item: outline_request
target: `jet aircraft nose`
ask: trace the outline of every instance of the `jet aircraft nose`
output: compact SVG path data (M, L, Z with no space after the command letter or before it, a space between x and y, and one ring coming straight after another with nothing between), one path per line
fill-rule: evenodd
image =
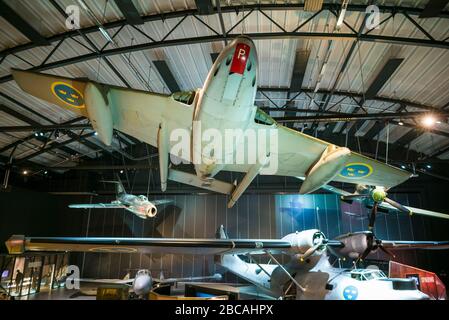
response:
M151 284L152 281L150 277L146 275L142 276L140 276L135 279L134 282L133 287L134 293L140 296L140 295L144 295L148 293L150 290Z

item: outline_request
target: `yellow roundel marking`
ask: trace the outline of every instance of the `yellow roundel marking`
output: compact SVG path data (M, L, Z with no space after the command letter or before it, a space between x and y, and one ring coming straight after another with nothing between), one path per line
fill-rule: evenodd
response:
M346 178L352 179L356 179L365 178L371 175L373 171L373 167L368 164L364 163L349 163L343 168L339 174L339 176Z
M75 88L71 85L67 83L63 82L53 82L51 88L52 94L56 97L61 101L71 107L78 108L85 108L83 95Z

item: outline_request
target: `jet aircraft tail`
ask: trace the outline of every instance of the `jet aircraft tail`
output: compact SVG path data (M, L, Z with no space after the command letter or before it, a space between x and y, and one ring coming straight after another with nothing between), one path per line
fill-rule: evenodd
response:
M103 180L100 182L108 183L112 183L116 184L116 193L117 197L122 196L120 195L126 194L125 188L124 187L118 174L116 174L116 180Z

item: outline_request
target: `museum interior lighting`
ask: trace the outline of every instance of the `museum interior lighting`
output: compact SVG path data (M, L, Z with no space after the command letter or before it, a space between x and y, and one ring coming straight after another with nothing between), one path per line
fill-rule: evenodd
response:
M324 309L334 318L336 308L307 308L303 300L369 300L377 304L384 300L449 300L449 200L449 0L384 1L318 0L289 1L171 0L70 0L24 1L0 0L0 39L0 300L16 300L11 312L30 311L33 317L41 310L14 306L33 300L76 300L92 304L94 300L144 300L143 313L163 303L162 318L219 318L223 315L289 318L288 304L295 310L307 310L322 318ZM121 303L121 319L137 312ZM114 312L115 304L94 310Z
M432 127L437 121L434 116L430 115L426 115L422 120L423 127L424 126L428 128Z

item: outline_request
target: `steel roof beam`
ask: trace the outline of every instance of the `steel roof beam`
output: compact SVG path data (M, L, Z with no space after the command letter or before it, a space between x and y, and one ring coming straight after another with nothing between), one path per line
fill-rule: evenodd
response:
M274 117L275 120L282 123L299 122L312 122L316 121L321 122L340 122L344 121L346 122L353 121L361 119L366 120L373 120L396 119L400 118L405 119L416 118L426 114L425 112L394 112L372 113L355 114L351 113L338 113L336 112L330 115L301 116L294 116ZM449 117L449 111L439 113L439 116L444 117ZM310 110L310 112L314 112L314 110ZM279 109L280 112L284 109Z
M447 0L429 0L426 5L422 11L419 15L419 18L425 18L438 17L443 9L445 8L449 1Z
M209 15L214 13L214 8L211 0L195 0L195 3L197 7L198 13L198 14L203 15Z
M88 61L99 58L103 58L116 55L165 47L214 42L223 40L222 35L212 35L193 38L185 38L170 40L159 41L116 48L105 50L101 52L94 52L45 64L28 69L34 71L43 71ZM357 35L353 34L333 33L283 32L277 32L269 33L251 33L246 35L255 40L270 39L302 38L309 39L342 39L347 40L356 39ZM445 49L449 49L449 42L407 38L385 36L379 35L360 35L359 40L363 41L401 44L406 45L413 45L435 47L440 47ZM0 78L0 83L4 83L12 80L12 76L8 75ZM227 34L227 38L234 38L240 36L240 34Z
M403 104L411 107L434 112L438 112L442 110L440 108L421 104L405 100L401 100L392 98L382 97L377 96L371 99L385 102ZM277 87L279 88L271 87L258 87L258 92L289 92L291 89L284 87ZM339 96L344 96L356 98L363 98L363 94L355 92L341 91L334 91L333 94ZM318 90L318 94L331 94L330 90ZM301 91L308 93L313 93L313 89L306 88L302 88Z
M63 142L53 142L50 146L46 148L42 148L42 149L36 152L22 158L16 160L15 164L17 165L22 163L25 161L52 150L56 149L74 142L80 139L84 139L90 137L94 135L94 131L83 135L72 138Z
M136 25L143 24L144 22L135 6L132 1L128 0L116 0L114 1L119 9L125 17L127 22L131 25Z
M167 87L172 93L180 91L180 88L173 74L169 68L165 60L154 60L153 63L159 73L164 81Z
M221 7L221 13L234 13L238 11L265 10L302 10L304 5L292 4L248 4L244 6L225 6ZM163 21L167 19L182 17L186 15L194 15L198 13L197 9L189 9L145 16L142 17L144 22L159 21ZM379 5L380 12L395 13L407 13L413 15L420 15L424 10L419 8L405 7L387 6ZM0 52L0 57L10 54L34 48L36 45L32 43L29 43L6 49ZM48 37L46 40L50 42L58 41L65 38L79 35L77 31L68 31L68 32ZM107 23L102 26L106 29L115 28L128 24L127 23L126 19ZM367 5L361 5L349 4L346 11L365 12ZM97 26L90 26L79 30L83 33L87 34L99 31ZM337 4L333 4L325 3L322 10L339 10L340 6ZM440 18L449 18L449 11L443 11L437 16ZM215 14L217 13L216 9L210 14Z
M19 132L36 131L40 131L45 132L43 131L64 130L75 130L88 129L92 129L92 126L89 124L58 124L54 125L42 125L20 126L0 126L0 132ZM1 109L4 106L0 106L0 111Z
M5 4L3 0L0 0L0 15L14 27L29 39L36 45L49 45L50 41L42 35L27 22L18 14L11 8L6 4Z

